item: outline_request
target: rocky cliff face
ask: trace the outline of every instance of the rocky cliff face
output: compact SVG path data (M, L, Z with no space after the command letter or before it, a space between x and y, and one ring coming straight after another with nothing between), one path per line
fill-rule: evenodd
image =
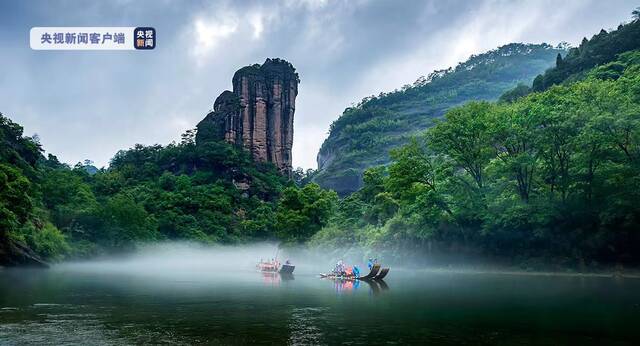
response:
M233 75L233 91L225 91L215 100L213 112L209 113L197 126L196 144L210 140L222 140L239 145L251 152L255 160L273 162L283 174L290 175L292 167L293 122L295 110L295 101L298 91L299 78L293 66L289 63L280 59L268 59L261 65L257 64L241 68Z

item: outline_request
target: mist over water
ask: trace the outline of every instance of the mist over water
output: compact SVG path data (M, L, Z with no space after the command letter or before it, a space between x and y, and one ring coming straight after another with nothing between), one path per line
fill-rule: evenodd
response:
M513 275L589 275L639 277L636 272L619 273L606 271L590 273L546 270L540 271L522 270L515 267L491 262L479 256L471 256L467 254L431 255L416 255L394 256L387 251L377 253L366 253L360 249L350 247L329 249L300 246L282 246L275 242L263 242L239 245L206 245L190 242L164 242L141 245L132 253L125 255L121 254L103 257L99 259L64 262L52 265L52 271L63 273L83 273L118 274L162 278L167 278L191 276L198 278L214 277L219 278L239 278L244 274L257 272L256 265L259 261L276 259L282 263L289 260L296 266L294 275L315 276L330 271L338 260L342 260L348 265L355 265L365 272L367 259L374 258L386 266L392 267L393 274L408 275L425 272L481 274L498 273Z
M242 245L220 245L208 246L196 243L184 242L167 242L140 246L135 252L125 256L119 255L94 260L65 262L54 265L52 269L59 272L74 272L139 275L161 277L172 277L177 275L216 276L235 276L242 273L256 272L256 264L261 260L269 260L276 259L283 264L288 259L296 266L295 273L304 275L317 274L331 269L336 259L335 255L324 253L303 247L281 247L276 243L266 242ZM352 264L364 265L356 260Z
M60 263L47 270L12 269L0 271L0 345L42 344L47 345L85 344L100 345L160 344L327 344L346 343L360 345L396 343L403 344L575 344L594 345L609 344L632 345L640 342L636 326L640 312L640 280L621 277L513 275L473 272L411 270L411 260L404 269L394 265L384 282L342 282L318 278L318 273L329 271L338 258L365 267L363 254L354 249L319 250L300 247L279 249L276 243L260 243L236 246L206 246L190 243L162 243L144 246L130 255L86 261ZM282 263L288 258L297 266L292 276L258 272L254 266L261 259L273 259L276 255ZM387 264L385 256L379 256L382 263Z

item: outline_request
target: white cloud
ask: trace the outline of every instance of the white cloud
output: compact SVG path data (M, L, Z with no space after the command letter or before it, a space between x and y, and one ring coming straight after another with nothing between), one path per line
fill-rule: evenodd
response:
M253 12L249 17L249 23L251 26L253 30L253 39L259 39L261 36L264 30L263 16L261 12Z
M328 0L286 0L284 4L288 7L292 7L301 6L308 8L306 9L314 10L319 9L324 7L328 4Z
M194 25L194 32L196 40L196 44L193 49L193 53L199 62L204 58L215 51L225 40L229 38L238 30L239 20L233 13L228 13L224 16L220 16L209 19L200 18L195 20Z

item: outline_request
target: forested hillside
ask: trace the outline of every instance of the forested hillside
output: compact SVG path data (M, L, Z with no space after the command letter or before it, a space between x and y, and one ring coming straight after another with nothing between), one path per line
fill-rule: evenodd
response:
M551 86L565 82L569 82L576 81L585 77L586 73L595 66L601 65L615 60L618 54L640 48L640 23L637 19L627 24L621 25L615 30L608 32L603 29L597 34L590 39L584 38L579 46L570 49L565 57L557 59L555 67L548 70L543 74L535 78L531 90L534 91L542 91L547 89ZM619 65L618 69L623 68Z
M23 128L0 114L0 263L15 264L24 263L35 264L39 263L39 258L24 246L17 246L10 241L10 237L14 236L25 227L29 227L35 223L40 225L42 230L38 235L39 239L50 238L57 239L60 235L38 216L37 190L32 182L38 178L38 172L35 166L41 155L41 148L34 138L23 137Z
M45 158L36 139L24 137L20 126L0 114L0 223L0 265L22 264L30 262L14 253L16 249L32 250L47 261L73 257L88 257L110 252L131 250L140 242L171 240L191 240L206 243L231 243L254 240L280 240L286 242L306 241L325 224L337 200L335 193L322 190L314 183L299 189L271 164L254 162L250 153L224 142L209 141L196 145L193 130L184 134L181 143L147 146L137 145L133 148L118 152L112 159L109 167L98 171L79 163L74 168L61 163L52 154Z
M566 53L564 49L555 48L546 44L532 45L514 43L470 58L454 68L433 72L427 77L421 77L412 85L406 85L400 90L366 98L356 106L346 109L340 117L331 124L329 136L323 144L318 155L318 173L313 179L324 188L333 189L343 196L354 191L362 186L362 172L367 168L389 162L389 150L406 143L411 136L433 125L433 121L443 115L445 111L454 106L473 100L495 100L506 91L521 83L530 84L535 76L552 66L558 55Z
M640 50L621 53L611 62L592 69L578 82L553 86L542 92L536 92L509 103L471 102L448 111L443 120L401 148L392 151L390 164L365 171L363 188L341 201L336 215L328 226L313 237L312 244L328 248L347 244L384 251L390 256L405 255L411 249L422 254L477 252L528 266L550 262L574 267L640 263Z

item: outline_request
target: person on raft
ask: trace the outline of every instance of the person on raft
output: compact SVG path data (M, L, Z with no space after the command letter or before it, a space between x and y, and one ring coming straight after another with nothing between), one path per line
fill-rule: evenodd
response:
M343 260L339 260L336 264L333 270L333 275L338 276L350 278L358 278L360 275L360 271L358 267L356 266L349 266L345 264Z
M344 264L342 260L339 260L336 264L334 270L334 274L337 275L343 275L344 269Z
M341 276L348 276L350 271L348 267L346 265L343 260L339 260L336 264L335 268L334 269L334 275Z

